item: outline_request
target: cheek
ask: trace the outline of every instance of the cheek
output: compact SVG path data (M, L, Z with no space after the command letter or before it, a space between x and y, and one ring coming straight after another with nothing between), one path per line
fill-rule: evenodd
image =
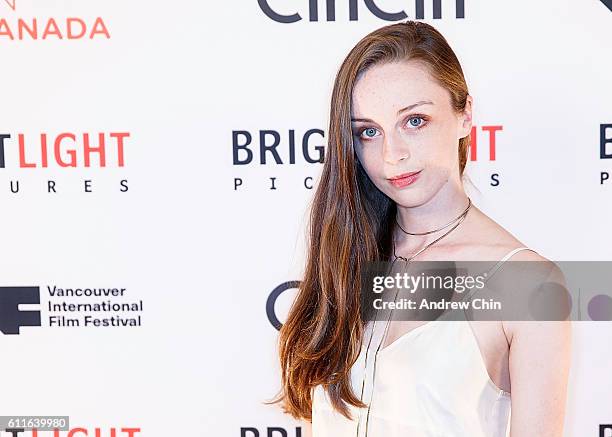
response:
M371 178L375 178L382 174L383 167L382 158L378 152L377 154L373 147L361 146L356 146L356 154L366 172Z
M454 136L452 130L447 127L442 127L424 132L419 141L420 145L418 149L420 157L429 164L440 167L446 167L457 160L458 142Z
M445 183L451 176L451 170L449 166L445 164L435 163L427 166L427 177L430 184L438 186Z

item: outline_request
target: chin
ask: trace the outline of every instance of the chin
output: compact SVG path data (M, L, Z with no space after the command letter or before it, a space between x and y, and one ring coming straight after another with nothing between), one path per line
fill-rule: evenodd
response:
M430 196L426 195L422 190L407 190L403 189L405 190L400 190L387 194L398 206L405 207L416 207L421 205L425 203L429 200Z
M417 187L415 186L408 189L397 190L387 195L391 198L400 206L405 207L418 207L428 203L432 199L433 199L444 185L443 180L439 183L434 185L430 182L422 187Z

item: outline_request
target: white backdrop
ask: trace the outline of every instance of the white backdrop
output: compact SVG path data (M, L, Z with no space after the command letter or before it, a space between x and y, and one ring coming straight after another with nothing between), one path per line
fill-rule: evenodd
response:
M297 423L275 406L262 405L280 389L276 349L277 331L266 314L267 299L278 285L301 278L307 208L322 165L305 160L301 139L314 128L306 146L313 159L325 143L332 80L344 56L363 35L389 22L375 16L358 0L358 21L349 20L349 1L336 1L335 21L327 21L325 0L319 0L317 21L309 20L309 0L267 0L278 14L300 13L301 21L281 24L265 15L257 0L233 1L0 0L0 131L4 165L0 170L3 240L0 312L2 363L1 414L70 415L71 428L81 427L90 435L115 436L298 436ZM468 163L469 191L475 203L526 244L551 260L612 260L612 159L600 158L600 125L612 124L612 11L601 0L552 0L503 2L464 0L465 18L456 18L454 1L442 1L442 18L432 19L432 1L425 1L425 20L444 33L461 61L474 103L478 158ZM611 423L612 325L608 322L577 322L565 436L597 436L599 424ZM134 303L136 311L51 310L50 304L104 303ZM69 297L49 293L52 288L125 288L123 295ZM415 0L376 0L379 9L416 15ZM12 308L5 296L22 299L25 292L13 287L34 287L40 302ZM234 164L233 148L250 136L251 163ZM291 288L277 299L273 309L281 323L296 292ZM88 317L137 321L138 326L85 326ZM261 164L260 137L268 146L278 134L280 164L269 153ZM87 167L85 133L92 148L104 139L106 164L101 167L99 153L91 152ZM17 311L34 311L34 327L19 323ZM491 126L501 126L495 137L495 161L489 155ZM118 133L123 135L123 165L119 165ZM75 149L76 167L62 166L70 156ZM295 163L289 160L292 135L295 141ZM74 326L52 324L64 315ZM612 125L603 136L612 139ZM612 156L612 141L604 149ZM57 192L48 192L51 179ZM600 184L604 171L611 177Z

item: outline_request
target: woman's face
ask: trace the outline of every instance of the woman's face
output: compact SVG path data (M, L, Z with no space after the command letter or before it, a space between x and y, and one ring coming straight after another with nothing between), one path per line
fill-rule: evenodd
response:
M471 129L471 99L469 95L465 113L457 114L452 107L450 93L432 78L424 65L416 61L377 64L371 67L358 78L352 92L352 130L354 147L359 160L374 184L385 194L402 206L417 206L427 202L442 189L455 190L461 185L459 170L458 140L468 135ZM393 181L389 179L411 172L419 172L416 179L406 178Z

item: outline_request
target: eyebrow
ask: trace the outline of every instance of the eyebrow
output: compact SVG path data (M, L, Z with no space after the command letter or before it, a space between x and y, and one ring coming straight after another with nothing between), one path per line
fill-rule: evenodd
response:
M402 112L413 109L414 108L421 105L427 104L431 104L433 105L434 103L428 100L423 100L407 106L399 110L398 109L397 115L399 116ZM352 123L353 122L373 122L373 120L366 118L351 118Z

